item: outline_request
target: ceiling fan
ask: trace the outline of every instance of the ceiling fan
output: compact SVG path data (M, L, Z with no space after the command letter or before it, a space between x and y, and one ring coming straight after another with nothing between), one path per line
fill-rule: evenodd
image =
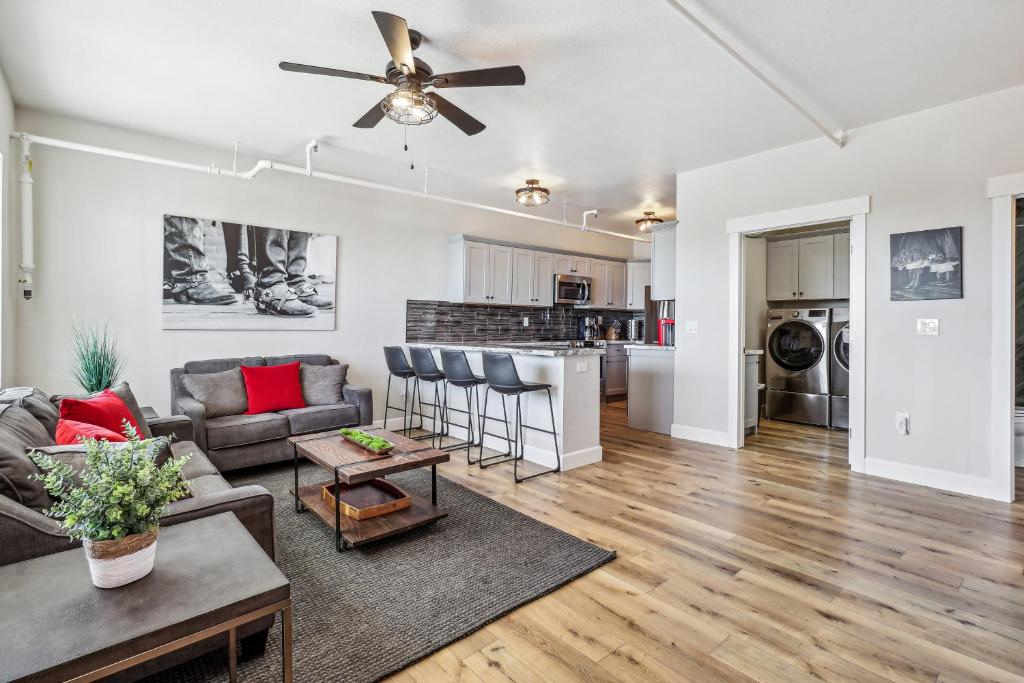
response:
M385 67L385 77L343 70L285 62L279 64L281 70L370 81L392 85L396 88L352 125L358 128L373 128L386 116L403 125L423 125L439 114L450 121L467 135L474 135L485 129L485 125L437 93L424 91L427 87L441 88L495 86L519 86L525 84L525 73L519 65L455 72L436 75L427 63L413 56L413 52L422 43L422 33L408 28L406 19L384 12L372 11L374 18L392 57Z

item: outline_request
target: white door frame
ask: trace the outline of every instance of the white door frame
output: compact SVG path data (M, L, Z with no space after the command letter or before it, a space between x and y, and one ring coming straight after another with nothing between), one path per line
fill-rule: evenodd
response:
M1015 346L1016 342L1015 325L1015 199L1024 194L1024 173L989 178L987 182L987 196L990 200L992 209L992 264L991 405L991 450L992 466L991 477L996 499L1011 503L1015 498L1014 465Z
M850 331L851 343L849 401L849 463L852 471L864 472L865 463L866 309L866 216L870 211L870 195L728 220L725 227L729 237L729 308L729 427L732 447L741 448L744 444L743 410L745 321L744 316L745 267L743 261L742 239L744 234L844 220L850 220Z

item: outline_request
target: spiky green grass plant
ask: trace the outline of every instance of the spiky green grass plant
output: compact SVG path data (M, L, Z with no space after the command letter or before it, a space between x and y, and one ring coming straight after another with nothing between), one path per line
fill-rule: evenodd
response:
M112 332L107 324L82 326L76 323L72 326L72 354L73 358L72 369L76 381L89 393L101 391L114 385L120 377L125 366L118 347L116 334Z

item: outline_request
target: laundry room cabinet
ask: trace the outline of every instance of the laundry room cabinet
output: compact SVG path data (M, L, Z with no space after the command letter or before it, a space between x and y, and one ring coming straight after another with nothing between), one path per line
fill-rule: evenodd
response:
M772 301L801 300L825 300L849 297L849 234L834 235L829 234L768 242L766 252L767 300ZM845 252L845 262L837 254L837 249Z

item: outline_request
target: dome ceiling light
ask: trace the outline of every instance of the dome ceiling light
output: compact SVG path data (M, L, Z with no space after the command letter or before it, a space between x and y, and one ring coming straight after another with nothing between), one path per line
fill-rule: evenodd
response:
M516 190L515 195L516 202L521 205L528 207L534 207L542 205L548 202L550 197L550 191L546 188L539 186L539 179L526 179L526 186Z
M654 211L643 211L643 217L635 221L637 230L641 232L650 232L654 226L664 222L664 221L656 216Z

